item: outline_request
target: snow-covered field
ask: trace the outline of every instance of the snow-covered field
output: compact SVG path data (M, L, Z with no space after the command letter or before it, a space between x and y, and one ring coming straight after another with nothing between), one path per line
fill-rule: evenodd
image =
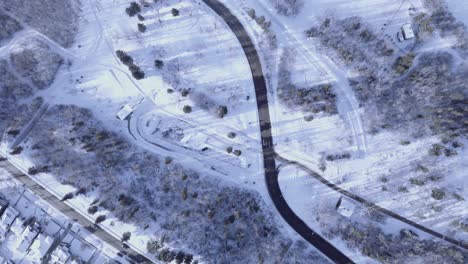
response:
M75 105L89 109L105 128L125 137L140 148L165 158L166 165L174 161L202 175L260 193L268 205L272 207L263 180L263 166L254 89L248 63L238 41L222 20L199 1L166 0L152 2L139 13L140 17L129 17L125 12L130 0L83 0L74 45L66 49L30 28L15 33L13 40L0 49L1 57L24 46L17 38L35 36L63 59L64 63L51 86L36 93L44 99L45 105ZM223 1L243 23L259 49L269 86L269 103L276 152L282 157L296 161L323 175L326 179L383 207L453 238L467 240L468 234L460 230L460 223L465 223L468 212L467 174L468 142L465 138L455 156L449 158L428 156L428 149L441 140L436 135L408 141L408 135L397 132L370 133L369 124L372 117L359 99L347 79L357 76L358 72L350 68L335 54L315 40L306 38L305 30L322 22L325 16L341 18L358 16L397 50L405 49L413 44L397 43L396 33L403 24L410 22L412 11L423 11L422 0L401 1L391 0L329 0L305 1L296 16L289 17L278 15L270 0L225 0ZM330 212L339 197L337 193L310 179L302 172L287 165L280 170L280 185L287 202L300 217L315 230L321 230L321 212L333 222L333 216ZM100 206L98 213L88 213L101 194L94 190L66 201L78 211L93 221L99 215L107 215L102 227L119 239L126 232L131 232L130 244L142 252L146 251L148 242L165 239L154 234L168 231L157 224L138 226L135 222L125 223ZM336 112L319 111L311 113L303 109L288 107L280 97L279 86L283 78L282 55L292 53L287 69L290 74L290 84L306 88L330 84L331 93L336 97ZM63 184L53 175L42 173L35 177L59 198L78 190L74 187ZM436 34L415 52L439 49L449 50L457 39ZM145 74L145 78L137 81L116 55L117 49L126 52ZM458 19L466 23L468 5L462 0L447 0L450 9ZM330 241L357 262L370 264L374 261L347 247L339 238ZM119 120L115 115L126 104L134 109L128 120ZM24 171L36 165L20 156L10 156ZM271 23L266 30L248 14L254 8L256 17L264 16ZM398 233L402 226L390 220L383 228L390 233ZM123 180L122 185L133 185L132 176L123 173L115 178ZM35 148L26 138L24 144L26 156ZM265 44L268 34L276 36L274 45ZM190 250L190 245L178 242L179 250ZM187 199L187 186L182 191L183 200ZM6 143L0 146L3 153L8 152ZM359 216L365 218L365 211L362 207ZM441 193L442 197L434 198L434 192ZM209 217L213 217L212 210L207 208ZM131 168L138 172L139 163ZM457 55L458 62L464 59Z
M287 17L277 15L269 0L245 0L243 1L226 1L231 8L241 14L252 8L256 10L257 17L263 15L267 21L272 21L271 28L276 34L280 51L286 49L295 50L296 58L291 70L293 83L306 86L329 82L334 85L338 101L338 115L329 116L317 114L312 121L303 120L309 114L296 109L292 110L282 104L273 90L270 100L273 122L275 149L283 157L297 161L320 173L327 179L388 209L433 229L459 239L467 239L467 233L459 231L456 223L467 218L466 166L467 154L466 149L461 150L456 157L444 158L428 158L428 150L431 145L441 140L437 137L429 137L420 139L406 146L400 143L407 139L408 135L396 132L385 132L377 134L370 134L367 129L368 121L363 107L358 103L352 90L347 83L347 78L353 77L355 73L319 44L310 39L306 39L304 32L311 26L321 22L325 16L344 18L352 16L361 16L364 22L395 45L395 50L403 47L396 41L396 33L402 25L411 21L411 12L424 10L422 1L397 1L389 0L367 1L305 1L297 16ZM436 49L445 49L453 44L453 38L449 37L442 39L435 35L434 39L421 47L419 51L428 51ZM459 20L466 20L466 1L447 0L449 6ZM291 181L298 181L297 185L291 184L283 190L288 191L306 189L303 193L314 193L313 189L304 186L301 178L292 178ZM350 153L350 159L331 161L326 160L327 155L334 154ZM432 190L442 188L446 192L444 200L437 200L431 197ZM442 179L433 181L430 174L445 175ZM304 197L298 198L292 204L304 202ZM328 190L322 189L317 190L322 195L326 195ZM275 72L269 72L274 80L278 77ZM244 24L252 23L245 15ZM313 213L309 210L308 217L312 217ZM276 60L279 65L279 55Z
M177 230L185 236L190 236L192 232L198 232L197 237L166 242L166 233L175 218L179 219L175 211L171 211L169 217L159 219L158 223L149 219L137 219L142 222L151 223L146 226L138 226L135 222L125 223L100 206L97 212L92 214L86 211L104 195L90 190L84 195L77 195L66 201L69 205L92 221L99 215L107 215L106 220L99 225L118 239L126 232L131 232L130 245L143 253L149 244L165 243L163 250L188 250L204 246L199 243L191 245L191 241L196 240L209 244L218 239L219 233L206 232L207 216L213 218L212 204L219 202L211 197L220 192L216 199L232 195L248 204L255 203L258 195L249 190L244 192L240 187L254 188L267 197L263 182L258 123L254 93L249 66L241 48L233 34L217 16L201 3L188 1L171 1L159 2L142 9L143 22L124 13L130 1L83 1L78 30L74 45L66 50L51 42L52 48L64 57L65 63L49 88L38 93L50 107L43 117L38 117L38 127L46 125L42 130L53 129L45 120L55 114L49 109L58 109L57 105L73 105L90 109L95 117L107 129L125 137L142 148L166 158L166 162L172 158L188 169L192 169L204 177L212 177L209 184L200 188L211 188L197 198L198 193L193 185L189 199L202 201L191 206L203 208L198 212L183 211L186 220L195 223L191 218L204 217L191 231ZM298 251L322 260L311 247L296 245L297 237L283 236L284 228L276 225L276 218L271 218L269 209L262 205L261 214L262 219L259 228L264 225L271 226L264 232L275 232L271 239L282 243L266 244L255 240L256 246L246 244L241 247L251 250L262 246L262 254L273 255L265 252L281 252L277 248L291 247L287 253L294 256ZM59 183L59 176L41 172L36 177L40 184L50 189L58 198L77 191L75 187ZM146 74L144 80L135 80L125 66L115 56L117 49L127 52ZM40 164L34 164L26 157L35 150L34 140L27 137L20 145L25 148L24 155L8 157L13 160L25 171ZM127 103L135 110L129 120L121 121L116 118L117 111ZM247 215L236 222L239 217L232 214L230 219L242 226L252 218ZM57 134L68 136L65 123L69 121L65 115ZM132 180L132 175L117 175L124 185ZM233 207L214 215L216 221L221 222L224 214L231 211ZM245 210L259 210L254 204L235 212L238 216ZM223 119L219 117L218 105L227 107ZM161 59L165 64L160 70L155 66L155 59ZM138 32L137 22L147 25L144 33ZM213 249L206 246L196 253L204 254ZM256 257L244 251L233 256ZM191 113L184 113L183 106L191 106ZM236 183L238 187L232 188L224 181ZM173 15L172 8L178 8L180 15ZM217 230L224 227L220 224L209 228ZM183 188L180 192L187 198L187 188ZM171 206L181 207L173 198ZM7 153L7 144L2 144L2 151ZM139 170L137 165L127 169ZM220 242L212 248L224 246ZM240 239L232 234L231 240ZM187 179L185 175L178 185ZM212 191L216 184L219 190ZM83 156L85 151L77 149ZM178 247L170 248L174 242Z
M206 170L208 174L220 175L226 180L254 186L257 178L262 177L260 159L257 114L252 81L247 61L238 42L226 25L206 7L197 2L183 1L166 1L143 9L144 23L147 27L146 33L138 33L136 17L129 18L124 12L130 1L83 1L79 30L73 46L67 50L55 47L65 58L73 62L70 66L63 67L50 87L38 93L50 104L72 104L90 109L108 128L126 136L133 141L132 133L142 133L136 139L140 147L180 160L187 160L187 166L199 171ZM133 234L130 242L144 251L154 229L145 230L110 219L104 223L108 230L115 230L117 238L126 230ZM145 72L146 78L139 81L132 78L129 71L115 56L115 50L125 50ZM167 140L162 134L152 133L162 119L166 127L175 130L181 129L184 135L182 142ZM43 175L40 181L61 196L76 190L70 186L60 184L53 176ZM86 197L78 196L69 201L74 207L85 214L87 209L95 198L90 192ZM130 104L136 109L131 122L117 120L116 114L124 104ZM204 109L204 100L226 106L228 111L224 118L218 118L211 109ZM154 59L161 59L166 63L161 71L154 66ZM192 105L192 112L187 114L182 111L184 105ZM171 14L172 8L177 8L181 13L178 17ZM23 169L34 165L23 159ZM229 146L233 152L239 150L238 156L226 151ZM188 96L181 95L182 89L190 91ZM220 62L230 67L219 67ZM129 127L130 123L136 123L135 127ZM161 142L152 145L147 142Z

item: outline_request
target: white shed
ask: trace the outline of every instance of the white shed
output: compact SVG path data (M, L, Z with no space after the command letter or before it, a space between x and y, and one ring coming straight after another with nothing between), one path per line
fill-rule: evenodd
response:
M117 118L121 119L119 120L124 120L128 118L132 113L133 112L133 108L129 105L127 104L121 108L117 114Z
M350 217L353 213L356 207L356 206L353 201L343 196L341 196L338 201L336 205L336 208L337 212L346 217Z
M410 23L407 23L403 25L401 29L402 29L403 36L405 40L407 40L411 39L415 37L412 27Z

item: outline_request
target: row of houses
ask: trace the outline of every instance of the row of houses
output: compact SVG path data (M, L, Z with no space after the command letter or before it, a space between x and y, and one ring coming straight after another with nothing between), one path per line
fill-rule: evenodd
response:
M34 216L27 218L22 215L20 202L13 205L6 199L0 195L0 264L53 263L73 264L90 263L114 263L108 257L104 255L96 248L90 245L85 249L82 239L75 233L71 229L71 224L64 228L64 225L56 222L52 219L45 217L46 221L42 221ZM35 210L32 206L28 209Z

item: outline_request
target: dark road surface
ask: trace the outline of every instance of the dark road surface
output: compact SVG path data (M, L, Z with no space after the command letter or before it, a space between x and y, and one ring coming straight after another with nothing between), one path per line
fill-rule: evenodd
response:
M278 174L275 159L276 155L273 146L273 141L271 131L271 125L267 95L267 87L258 53L251 39L238 19L222 4L216 0L201 0L219 15L226 23L236 36L240 43L246 55L252 73L256 96L260 125L263 155L265 175L265 179L270 196L275 206L281 215L291 227L305 239L329 258L336 263L354 263L350 259L322 237L309 228L293 211L288 205L281 192L278 180Z

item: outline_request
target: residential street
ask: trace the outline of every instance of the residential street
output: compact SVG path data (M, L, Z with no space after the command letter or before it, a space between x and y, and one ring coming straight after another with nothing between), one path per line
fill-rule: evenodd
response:
M273 140L271 132L271 125L267 93L267 88L259 56L253 43L240 21L222 4L215 0L202 0L209 6L219 15L220 15L234 33L241 44L249 63L253 78L255 89L260 125L265 175L265 179L270 196L279 212L290 226L305 239L329 258L336 263L354 263L350 259L331 244L325 239L308 227L293 211L288 205L281 192L278 180L278 173L275 160L276 155L273 146Z
M16 168L16 167L6 160L0 162L0 166L11 174L12 176L23 184L36 195L43 199L56 209L74 221L78 222L82 226L105 242L121 252L125 252L129 258L137 263L153 263L152 261L130 248L125 249L123 246L121 241L105 231L100 227L89 220L76 211L64 202L61 201L56 197L50 193L44 188L36 183L36 182Z

